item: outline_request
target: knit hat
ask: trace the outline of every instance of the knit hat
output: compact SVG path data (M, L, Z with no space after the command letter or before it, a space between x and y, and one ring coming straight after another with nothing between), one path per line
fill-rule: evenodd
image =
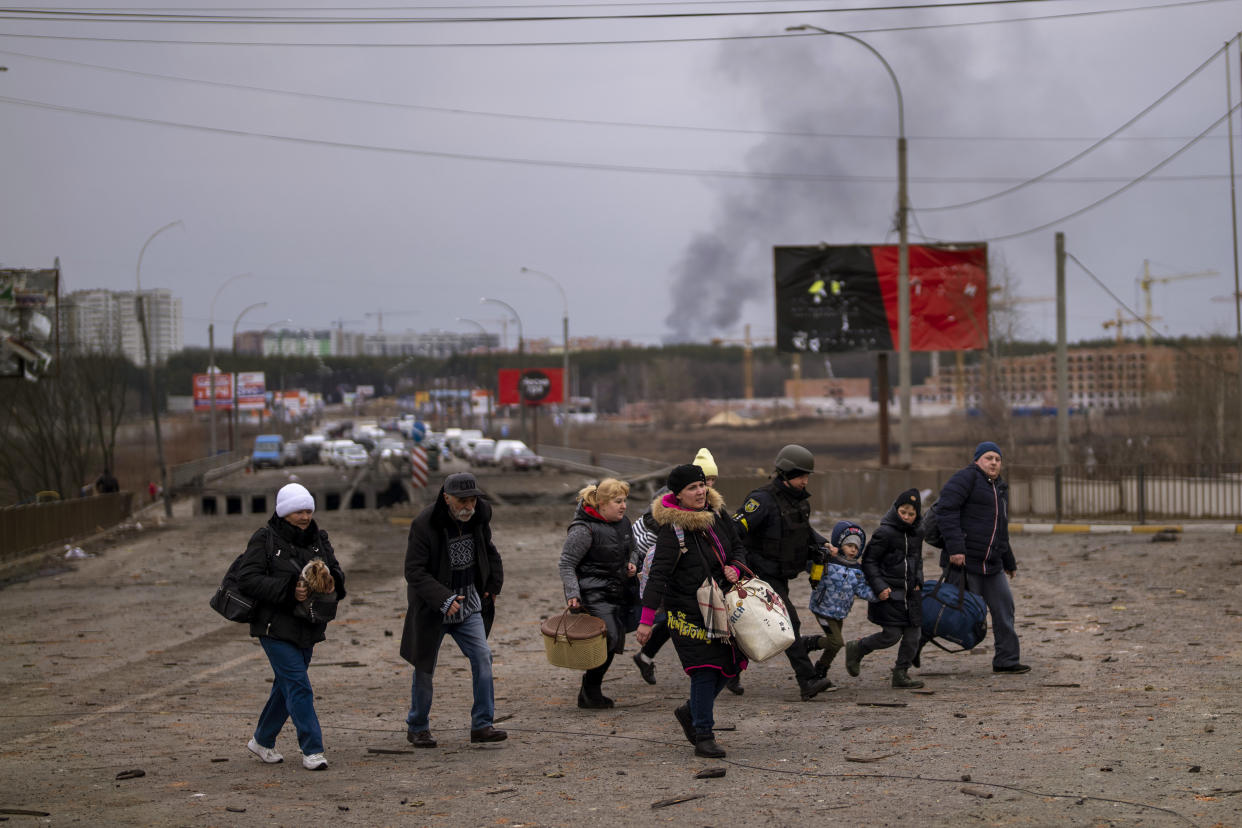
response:
M695 482L705 482L705 472L700 466L692 464L684 464L674 467L667 477L667 485L671 493L676 496L686 487Z
M911 488L899 494L893 503L894 510L901 506L906 505L912 506L915 511L915 521L917 522L921 515L921 496L920 491L916 488Z
M700 449L691 463L700 467L706 477L719 477L718 468L710 451L705 447Z
M1002 456L1001 448L995 442L989 441L982 441L976 447L973 456L973 460L976 461L984 454L988 452L995 452L998 456Z
M315 507L313 496L304 486L298 483L289 483L279 490L276 500L276 514L283 518L294 512L305 510L314 511Z
M839 549L846 543L856 543L860 550L865 547L866 537L864 530L858 524L848 521L841 521L834 525L830 535L830 543Z

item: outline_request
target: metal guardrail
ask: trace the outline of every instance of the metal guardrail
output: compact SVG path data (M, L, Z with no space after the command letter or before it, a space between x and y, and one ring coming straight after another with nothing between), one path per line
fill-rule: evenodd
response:
M234 452L220 454L172 466L169 470L170 486L174 492L187 488L198 488L208 481L244 468L249 462L248 456Z
M597 454L588 449L571 448L539 444L535 450L547 463L599 477L609 476L627 479L644 476L670 467L667 463L632 456L602 453Z

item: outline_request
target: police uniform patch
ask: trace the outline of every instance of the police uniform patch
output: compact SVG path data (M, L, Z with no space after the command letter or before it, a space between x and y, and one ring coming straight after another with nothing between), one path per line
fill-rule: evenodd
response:
M756 512L760 505L757 500L753 498L749 498L745 503L743 508L745 512L750 513Z

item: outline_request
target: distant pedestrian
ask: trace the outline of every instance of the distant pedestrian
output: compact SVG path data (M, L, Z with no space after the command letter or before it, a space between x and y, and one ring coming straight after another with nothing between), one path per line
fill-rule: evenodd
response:
M275 676L270 693L247 748L266 763L283 762L283 756L275 750L275 741L285 722L292 718L301 751L303 766L309 770L325 770L328 766L308 672L314 645L325 639L326 619L314 620L295 611L312 595L301 577L303 568L317 558L327 566L330 576L327 618L335 616L335 604L345 597L344 575L327 535L313 519L315 507L313 496L301 484L289 483L277 493L275 514L249 540L239 572L239 590L259 601L255 617L250 626L250 636L258 638Z
M940 558L941 568L964 567L967 589L981 596L988 607L995 646L992 663L994 673L1019 674L1029 672L1030 667L1020 662L1020 647L1015 625L1015 603L1008 581L1015 577L1017 566L1008 536L1008 484L1001 478L1002 458L1000 447L990 440L976 445L972 464L955 473L945 484L936 505L937 522L945 542Z
M159 493L159 487L155 481L149 481L148 490L149 498L150 502L155 502Z
M97 479L95 483L95 489L97 493L102 494L114 493L119 492L119 482L110 469L106 467Z
M414 667L411 689L411 705L406 719L408 741L418 749L438 746L430 731L429 720L433 697L433 678L443 637L451 636L471 666L473 700L469 741L479 743L498 742L507 739L507 732L494 727L494 695L491 651L487 642L495 611L495 600L504 582L500 555L493 542L490 524L492 510L473 474L464 472L447 475L434 503L424 509L411 523L405 560L408 605L399 654Z

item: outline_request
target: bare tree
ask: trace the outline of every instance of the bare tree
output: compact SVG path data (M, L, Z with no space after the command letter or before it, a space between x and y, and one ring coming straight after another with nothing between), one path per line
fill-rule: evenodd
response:
M83 402L89 410L103 467L116 469L115 457L116 437L118 430L128 411L132 409L133 395L132 389L136 381L137 369L126 359L118 355L100 354L89 354L75 358L82 388Z
M43 378L35 382L11 381L6 390L10 391L0 397L0 475L20 500L29 500L37 491L52 490L64 496L73 496L88 479L97 447L88 406L83 404L83 366L76 357L62 361L58 375Z

